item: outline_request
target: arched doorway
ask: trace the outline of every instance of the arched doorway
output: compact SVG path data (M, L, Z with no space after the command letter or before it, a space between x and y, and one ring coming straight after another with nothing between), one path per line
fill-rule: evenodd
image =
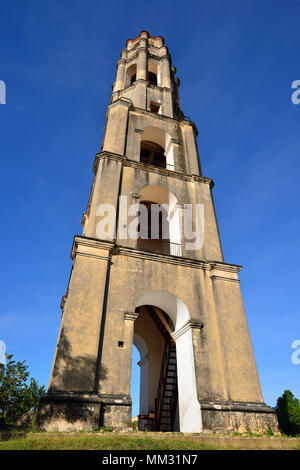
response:
M135 321L134 328L133 344L138 348L141 358L139 362L140 368L140 405L138 426L140 430L172 431L179 430L177 408L178 398L177 375L176 352L176 342L173 335L174 325L170 317L161 309L152 305L141 305L135 310L140 314Z

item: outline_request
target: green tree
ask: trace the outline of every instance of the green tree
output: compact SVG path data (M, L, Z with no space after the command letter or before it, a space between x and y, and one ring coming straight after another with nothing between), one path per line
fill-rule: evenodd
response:
M0 428L6 428L15 424L19 418L32 408L36 408L42 395L45 393L45 386L40 387L33 377L29 380L28 367L24 361L20 362L16 362L12 359L13 355L6 354L7 361L6 365L0 363Z
M300 404L298 399L294 396L290 390L285 390L282 396L278 398L276 407L275 407L278 419L279 425L280 430L285 434L293 436L300 434Z

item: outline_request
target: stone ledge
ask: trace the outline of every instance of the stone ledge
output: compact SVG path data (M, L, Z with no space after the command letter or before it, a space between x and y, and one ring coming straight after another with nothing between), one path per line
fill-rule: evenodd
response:
M146 251L139 250L135 248L127 247L118 244L118 254L123 255L145 259L146 259L184 266L188 266L194 268L210 271L216 269L227 272L237 273L241 270L242 266L220 262L221 261L211 261L197 260L189 258L172 255L164 254L159 254Z
M220 276L213 275L209 278L213 281L216 280L220 280L225 281L234 282L239 284L240 282L240 280L238 279L231 278Z
M79 235L75 235L74 238L71 253L71 258L74 258L79 246L81 245L89 248L107 250L110 256L120 255L133 257L184 266L200 269L207 271L217 270L226 272L237 273L241 270L242 266L213 260L199 260L167 254L159 254L148 251L143 251L136 248L124 246L109 240L103 240ZM110 257L103 257L109 261L110 261ZM88 256L88 253L82 253L80 254Z
M96 154L94 163L93 168L93 172L97 171L100 160L107 158L115 160L120 162L124 166L130 167L141 170L162 175L189 182L195 182L207 184L213 189L214 183L212 179L201 175L197 175L193 174L192 175L162 168L155 167L151 165L137 161L128 159L123 155L117 154L107 151L102 151Z
M118 395L113 395L99 394L92 392L82 391L84 392L76 392L50 391L41 399L41 403L49 403L58 402L62 403L66 402L89 403L95 403L100 404L102 403L111 405L122 406L131 406L132 402L130 396Z
M105 250L109 251L115 247L115 243L111 241L107 240L102 240L94 238L77 235L75 235L73 241L70 258L71 256L72 260L78 252L79 245L89 248L94 249ZM84 256L95 255L94 253L83 252L83 253L80 252L78 253ZM107 256L108 257L98 256L102 259L103 258L109 261L111 259Z
M239 411L246 412L265 413L276 414L275 410L264 403L260 404L261 403L242 403L238 402L228 403L208 402L204 402L200 400L199 401L202 410L225 411Z

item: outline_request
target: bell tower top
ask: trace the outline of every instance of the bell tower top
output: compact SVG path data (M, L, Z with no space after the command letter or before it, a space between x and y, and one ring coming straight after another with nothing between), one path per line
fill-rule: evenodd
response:
M150 35L148 31L141 31L138 37L134 39L128 39L126 43L126 46L129 51L133 46L134 48L135 43L141 39L145 39L148 40L149 44L150 44L157 47L161 47L164 43L164 37L160 36L155 37Z
M170 53L165 45L164 38L160 36L151 36L147 31L143 31L134 39L128 39L126 43L126 48L121 50L120 57L117 63L116 81L112 85L111 103L121 98L126 98L130 100L135 107L180 120L184 119L184 115L180 107L179 93L178 89L180 82L176 75L176 69L172 64Z

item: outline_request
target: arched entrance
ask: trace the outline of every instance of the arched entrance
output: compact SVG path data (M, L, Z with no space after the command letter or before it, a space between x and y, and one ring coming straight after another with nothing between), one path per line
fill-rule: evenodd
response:
M134 324L134 344L137 346L140 337L142 340L139 347L143 354L143 381L141 372L140 402L144 405L139 409L147 412L140 418L140 429L144 428L169 431L174 430L185 432L202 432L202 423L200 405L198 399L195 372L191 316L185 304L176 296L167 291L153 290L140 297L136 304L136 310L139 314Z
M141 359L138 364L140 365L140 398L139 425L139 430L173 431L179 430L178 423L176 416L178 399L177 376L176 353L176 342L173 335L174 325L169 316L161 309L152 305L140 305L136 310L139 314L135 322L134 328L133 343L139 351Z

